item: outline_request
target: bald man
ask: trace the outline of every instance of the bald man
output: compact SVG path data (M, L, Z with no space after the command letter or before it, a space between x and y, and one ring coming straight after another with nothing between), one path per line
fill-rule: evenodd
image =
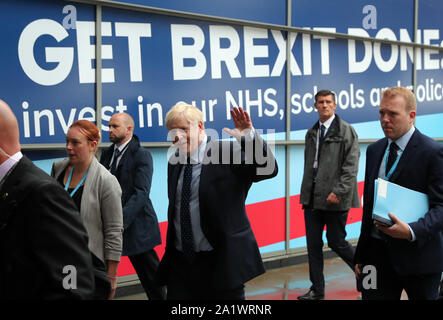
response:
M94 289L93 269L90 253L87 246L87 234L81 222L79 214L73 201L62 187L48 175L37 167L20 152L19 130L16 118L9 106L0 99L0 299L90 299Z
M124 227L122 256L128 256L137 274L146 294L150 300L166 300L166 288L157 285L154 279L159 263L159 259L154 248L161 243L160 232L157 217L149 197L152 179L153 169L152 157L148 150L141 147L138 137L133 134L134 122L131 116L126 113L117 113L111 117L109 125L109 137L113 145L103 151L100 162L116 176L122 188L122 199Z

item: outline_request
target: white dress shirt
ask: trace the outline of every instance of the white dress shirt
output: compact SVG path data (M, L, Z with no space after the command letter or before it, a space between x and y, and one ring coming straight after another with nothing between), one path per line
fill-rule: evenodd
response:
M0 165L0 183L1 185L2 181L8 173L20 160L23 156L23 154L19 151L10 157L4 162L1 164Z

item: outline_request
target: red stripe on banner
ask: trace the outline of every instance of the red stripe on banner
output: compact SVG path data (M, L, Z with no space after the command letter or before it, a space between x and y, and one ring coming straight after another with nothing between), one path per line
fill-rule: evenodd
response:
M284 241L285 237L285 198L281 198L268 201L251 204L246 206L246 211L259 246L260 247L265 246L279 242Z
M285 198L281 198L252 204L246 206L246 211L259 246L260 247L266 246L285 241ZM304 218L304 213L299 202L301 196L297 195L290 197L290 205L292 209L290 215L290 239L294 239L306 236ZM119 266L117 275L120 276L135 274L135 270L127 257L122 257ZM161 235L162 244L156 247L155 249L160 259L162 258L165 248L167 228L168 223L166 221L159 223ZM362 218L362 208L354 208L349 211L347 224L360 222ZM363 193L364 182L359 182L358 187L360 198Z
M347 224L351 224L359 222L363 221L362 220L362 216L363 212L362 207L362 201L360 201L361 208L351 208L348 214ZM358 185L359 199L362 200L364 187L364 182L359 182Z
M125 257L121 257L121 260L119 264L118 269L117 276L123 276L135 274L136 272L127 256L123 256ZM165 222L160 222L159 225L161 235L161 239L162 243L156 247L155 246L155 251L156 251L159 257L160 260L164 254L166 241L167 227L168 224L167 221L163 221Z
M261 247L285 241L285 198L281 198L253 204L246 206L248 217L260 248ZM300 195L290 196L290 205L291 209L290 218L290 240L306 236L304 217L304 212L300 203ZM347 224L360 222L362 218L362 208L354 208L349 211L348 216ZM364 182L358 184L359 195L363 194Z

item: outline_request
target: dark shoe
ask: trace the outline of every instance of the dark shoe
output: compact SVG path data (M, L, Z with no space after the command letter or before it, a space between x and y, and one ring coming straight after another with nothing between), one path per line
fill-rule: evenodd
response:
M311 289L307 293L298 297L298 300L323 300L324 298L324 294L317 293L317 292Z

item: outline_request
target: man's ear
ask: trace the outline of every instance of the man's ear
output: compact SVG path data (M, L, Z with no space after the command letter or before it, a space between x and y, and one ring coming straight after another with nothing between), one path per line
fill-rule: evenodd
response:
M409 113L410 118L413 122L416 116L416 110L411 110Z
M127 126L127 129L129 133L129 135L132 135L134 131L134 127L132 126Z

